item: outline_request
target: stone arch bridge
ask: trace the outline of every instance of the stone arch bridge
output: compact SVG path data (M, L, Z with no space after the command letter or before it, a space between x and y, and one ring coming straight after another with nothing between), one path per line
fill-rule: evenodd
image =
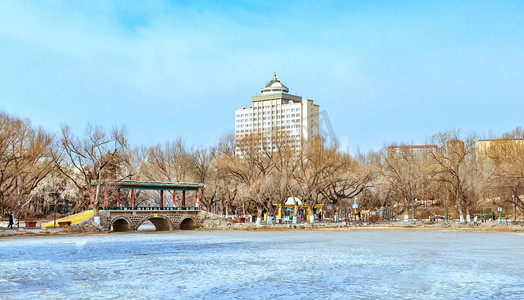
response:
M145 222L150 221L155 227L156 231L187 230L196 229L200 227L214 227L218 224L226 225L232 222L221 217L202 211L195 207L175 208L156 208L136 207L134 208L104 208L100 213L100 224L104 230L121 232L124 231L135 231ZM212 222L213 226L209 226Z
M105 230L120 231L132 231L136 230L145 222L150 221L155 227L156 231L166 231L182 229L197 229L203 220L196 208L192 210L170 210L150 209L134 208L136 209L122 210L114 210L106 209L100 212L100 221L101 225Z

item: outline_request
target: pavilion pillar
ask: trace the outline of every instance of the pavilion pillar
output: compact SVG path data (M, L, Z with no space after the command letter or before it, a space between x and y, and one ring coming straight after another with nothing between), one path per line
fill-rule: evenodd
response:
M173 207L176 207L176 190L173 190Z
M199 207L199 197L198 190L199 192L198 188L195 192L195 207Z
M186 200L185 196L185 192L187 191L183 190L182 193L182 207L185 207L186 205L186 201L184 200Z
M120 206L121 190L119 189L117 189L117 207L121 207Z
M164 191L162 190L160 190L160 206L162 209L163 205L164 195Z
M134 189L133 187L131 190L131 207L134 207L135 206L134 202L135 198L135 194Z
M106 187L104 190L104 207L108 207L108 190Z
M90 207L93 208L93 193L94 189L91 189L90 196Z

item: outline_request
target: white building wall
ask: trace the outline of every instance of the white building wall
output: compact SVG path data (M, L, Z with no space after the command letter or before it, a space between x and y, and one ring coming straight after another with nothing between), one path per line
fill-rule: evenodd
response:
M262 133L263 135L270 136L276 131L289 134L295 141L295 148L300 147L301 143L310 141L312 137L319 135L319 106L313 103L313 100L291 95L284 93L271 93L271 98L274 94L275 99L259 100L252 100L252 106L240 108L235 111L235 134L236 140L245 135L253 133ZM237 146L236 153L241 152ZM286 100L286 96L294 100Z

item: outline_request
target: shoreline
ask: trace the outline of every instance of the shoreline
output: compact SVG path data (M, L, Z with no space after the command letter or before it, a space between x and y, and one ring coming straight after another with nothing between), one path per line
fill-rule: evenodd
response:
M398 223L380 224L351 224L351 225L332 223L294 224L257 225L254 223L237 223L231 226L226 227L204 228L199 228L195 231L371 231L375 230L379 231L386 230L422 230L445 231L451 230L456 231L481 232L524 232L524 226L520 225L482 224L477 225L459 224L452 223L450 224L403 224L399 222ZM11 237L30 237L63 236L67 235L78 236L82 236L99 234L126 233L140 233L144 234L159 233L172 233L178 231L159 231L151 230L120 232L89 230L76 227L62 228L35 228L27 229L23 228L12 229L0 228L0 239Z
M457 224L453 223L449 224L403 224L399 223L379 224L370 224L360 225L356 224L346 225L336 225L336 223L326 224L302 225L304 224L272 225L263 225L259 227L255 226L243 226L245 227L236 226L229 229L230 230L261 231L275 231L298 230L325 231L355 231L378 230L438 230L442 231L451 230L457 231L500 232L524 232L524 226L520 225L481 224L477 225L461 224ZM224 229L215 229L219 231Z

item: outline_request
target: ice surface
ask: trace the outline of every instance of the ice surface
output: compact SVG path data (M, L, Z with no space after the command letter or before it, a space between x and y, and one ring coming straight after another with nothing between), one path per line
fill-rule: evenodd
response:
M516 233L398 230L370 231L295 231L270 232L236 231L191 231L163 233L132 233L73 236L8 238L0 239L0 298L123 298L228 298L356 298L415 298L434 299L451 298L524 298L524 262L522 255L524 247L524 235Z

